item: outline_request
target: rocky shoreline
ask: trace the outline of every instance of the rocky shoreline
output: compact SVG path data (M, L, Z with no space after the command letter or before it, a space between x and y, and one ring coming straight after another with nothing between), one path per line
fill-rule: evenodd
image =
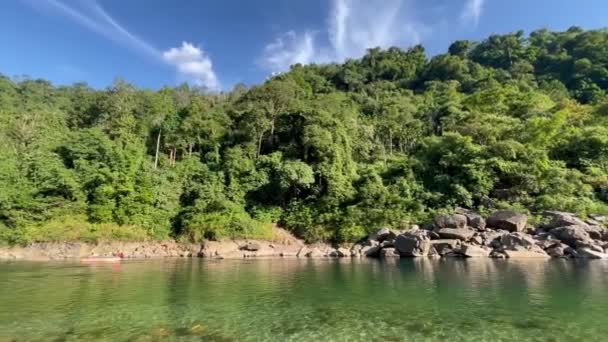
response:
M604 225L605 218L600 215L584 220L570 213L555 211L547 211L543 213L543 223L535 227L530 227L526 215L507 210L497 211L486 219L474 212L460 208L455 214L436 216L431 224L422 229L416 226L407 231L399 232L384 228L371 235L364 241L351 248L351 255L361 255L371 257L424 257L428 256L447 257L535 258L573 258L608 259L608 232Z
M234 259L268 257L324 258L339 257L363 257L386 258L415 257L480 257L503 258L571 258L608 259L608 231L604 225L605 217L597 215L585 220L570 213L555 211L543 212L544 222L536 227L528 226L528 216L507 210L498 211L487 218L466 209L459 209L453 214L436 216L432 223L421 228L415 224L408 231L398 231L382 227L357 244L337 247L326 244L307 244L282 230L278 230L280 238L273 241L245 240L207 241L201 244L180 243L175 241L147 242L112 242L93 244L81 242L56 242L36 243L26 246L0 247L0 260L24 260L41 261L78 259L87 257L120 255L125 258L134 259L177 257L197 257L219 259Z

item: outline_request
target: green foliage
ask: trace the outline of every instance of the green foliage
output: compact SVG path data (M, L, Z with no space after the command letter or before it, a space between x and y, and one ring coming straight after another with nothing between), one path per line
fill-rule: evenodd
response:
M308 241L331 240L338 242L358 240L381 225L402 229L460 205L486 212L497 208L512 207L532 213L545 209L567 210L583 214L608 212L608 31L571 28L564 32L535 31L526 37L523 32L492 36L480 42L456 41L446 53L428 59L421 45L407 50L371 48L364 57L341 64L293 66L291 70L250 88L239 85L229 93L211 94L184 85L155 91L138 89L121 80L104 90L94 90L83 84L57 88L42 80L0 78L0 240L19 244L37 241L123 239L128 240L177 238L191 240L237 238L272 238L272 225L281 225Z

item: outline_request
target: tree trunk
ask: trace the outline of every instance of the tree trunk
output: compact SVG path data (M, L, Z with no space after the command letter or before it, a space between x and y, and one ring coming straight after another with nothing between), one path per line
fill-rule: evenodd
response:
M258 145L257 149L256 158L258 158L260 156L262 143L263 137L263 133L261 133L258 140Z
M271 121L270 139L270 142L271 150L274 146L274 141L275 123L275 119L274 115Z
M393 156L393 148L392 129L389 129L389 155Z
M156 169L158 165L159 155L160 144L161 138L161 132L162 128L159 128L159 131L157 136L156 149L155 158L154 169Z

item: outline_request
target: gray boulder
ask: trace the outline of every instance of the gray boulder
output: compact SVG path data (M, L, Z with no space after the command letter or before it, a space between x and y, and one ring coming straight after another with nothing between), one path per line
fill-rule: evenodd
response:
M398 236L395 241L395 247L401 255L406 256L427 256L429 253L431 247L431 243L429 239L423 236L407 235L403 234Z
M554 258L561 258L566 256L565 252L565 248L569 246L561 244L558 244L547 249L546 251L548 255Z
M431 240L431 244L432 246L439 255L444 255L449 253L455 250L459 247L460 243L460 240L456 239L442 239L438 240Z
M498 230L496 231L486 231L481 233L480 235L483 239L486 246L498 247L500 243L500 238L504 235L509 233L508 231L502 230Z
M460 240L467 241L473 237L476 231L470 229L464 228L443 228L436 231L442 239L456 239Z
M465 228L467 224L467 217L461 214L452 214L450 215L436 215L434 218L434 223L436 227L440 229L443 228Z
M587 226L582 226L584 230L588 233L591 238L597 240L602 240L606 231L603 227L595 225L596 226L589 225L585 225Z
M487 226L493 228L506 230L510 232L519 232L524 230L526 226L527 222L527 216L523 214L520 214L510 210L500 210L492 214L486 221Z
M592 239L587 232L584 227L579 226L575 225L569 225L571 226L560 227L552 229L551 232L554 236L566 244L570 246L575 247L577 242L587 242Z
M365 246L360 250L360 254L363 256L370 257L374 257L378 256L379 253L381 249L382 248L378 245L374 245L376 246Z
M576 241L575 244L577 250L581 249L582 248L586 248L602 253L604 252L604 248L599 244L598 244L594 241L590 240L588 241Z
M486 222L484 218L480 215L468 209L461 208L457 208L455 213L460 214L466 216L467 220L467 226L480 231L484 230L486 226Z
M501 245L504 250L529 250L536 246L536 241L529 235L524 233L518 232L515 232L507 234L501 236L500 241Z
M587 224L582 220L578 218L575 214L566 212L556 211L544 211L543 215L550 218L550 222L544 226L545 228L550 230L554 228L574 225L581 226L587 226Z

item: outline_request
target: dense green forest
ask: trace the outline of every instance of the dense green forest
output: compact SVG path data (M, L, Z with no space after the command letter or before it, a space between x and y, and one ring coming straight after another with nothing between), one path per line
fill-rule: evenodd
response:
M139 89L121 80L104 90L95 90L84 84L57 87L44 80L0 78L0 240L13 243L50 240L147 239L175 238L196 241L207 238L268 237L275 223L308 240L353 241L380 225L405 228L411 223L424 221L437 211L448 211L458 206L478 209L483 212L505 207L533 213L545 209L561 209L583 214L608 212L608 30L587 31L574 27L564 32L534 31L528 37L522 32L492 36L482 42L455 41L446 53L429 58L423 47L371 49L360 59L325 65L297 65L255 87L236 86L231 92L215 94L185 85L156 91Z

